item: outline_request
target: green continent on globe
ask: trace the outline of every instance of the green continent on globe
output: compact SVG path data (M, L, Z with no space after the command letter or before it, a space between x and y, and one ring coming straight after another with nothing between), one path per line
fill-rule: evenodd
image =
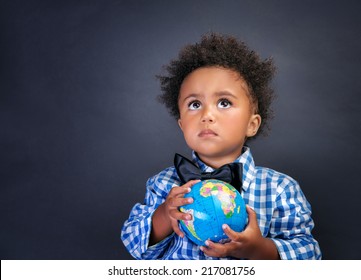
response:
M197 238L198 240L202 241L200 237L197 234L194 225L194 216L193 209L189 209L189 210L182 208L180 208L181 211L185 213L188 213L192 215L192 220L181 220L181 221L186 227L189 230L193 237Z
M226 186L222 184L218 183L208 182L208 183L204 184L200 190L200 194L204 197L209 197L207 196L213 195L220 201L222 210L224 214L227 218L230 218L233 214L236 206L235 202L236 192L233 191Z

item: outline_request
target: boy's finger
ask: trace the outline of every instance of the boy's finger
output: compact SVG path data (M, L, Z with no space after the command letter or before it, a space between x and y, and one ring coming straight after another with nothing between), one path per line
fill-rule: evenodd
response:
M195 184L201 181L199 180L192 180L181 186L173 187L171 190L172 195L175 196L176 196L188 193L191 191L191 187Z
M220 257L224 256L224 244L215 243L209 240L208 239L205 243L206 246L201 246L200 248L206 255L214 257Z
M256 225L258 226L257 219L257 215L256 213L250 206L246 205L246 209L248 216L248 226L251 226L252 227Z
M169 195L173 196L174 197L181 195L183 195L190 192L191 191L190 187L179 186L177 187L173 187L170 192Z
M174 209L169 212L169 213L172 218L176 220L190 220L192 219L192 215L190 214L181 212L175 209Z
M189 198L173 198L169 199L169 204L171 207L175 207L177 208L184 205L191 204L193 203L193 198L191 197L187 197Z
M197 183L201 181L202 180L191 180L189 181L182 186L185 187L189 187L190 188Z
M173 221L171 222L173 230L176 234L182 238L184 237L184 233L180 230L179 225L177 221Z
M222 227L222 228L224 232L231 240L236 241L239 237L239 233L231 229L227 224L223 224Z

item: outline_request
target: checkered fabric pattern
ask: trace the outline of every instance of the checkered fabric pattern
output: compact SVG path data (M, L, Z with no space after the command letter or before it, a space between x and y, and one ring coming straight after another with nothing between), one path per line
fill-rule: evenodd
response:
M247 204L256 211L259 226L263 236L271 239L277 247L281 259L321 259L321 253L318 243L311 234L314 224L311 215L311 207L296 181L288 176L268 168L256 167L249 147L244 147L242 155L235 161L243 164L242 196ZM152 223L152 216L157 207L164 202L171 188L180 186L179 178L174 167L170 167L149 179L146 184L146 196L143 204L138 203L132 208L129 218L124 223L121 234L121 239L129 252L135 259L216 259L205 255L196 245L186 237L181 238L174 233L155 245L148 246ZM200 168L202 172L210 172L214 170L200 161L195 152L193 152L192 159Z

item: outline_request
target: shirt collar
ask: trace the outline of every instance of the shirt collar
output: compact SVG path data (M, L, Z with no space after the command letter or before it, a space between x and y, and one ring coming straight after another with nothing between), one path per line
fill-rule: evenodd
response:
M245 192L248 189L250 184L253 180L255 176L255 165L251 151L249 147L245 146L244 146L242 150L242 154L233 162L237 162L242 163L243 167L242 182L242 188ZM215 169L209 166L208 166L203 162L200 159L195 151L192 151L192 159L195 164L200 168L201 172L211 172L215 170Z

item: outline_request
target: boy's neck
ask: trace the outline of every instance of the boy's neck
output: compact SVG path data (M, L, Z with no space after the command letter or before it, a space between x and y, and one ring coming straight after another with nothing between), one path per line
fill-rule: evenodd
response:
M219 157L206 157L197 153L198 156L200 160L208 166L215 169L219 168L224 165L230 163L234 162L241 154L241 153L237 156L232 155L234 156L223 157L225 156Z

